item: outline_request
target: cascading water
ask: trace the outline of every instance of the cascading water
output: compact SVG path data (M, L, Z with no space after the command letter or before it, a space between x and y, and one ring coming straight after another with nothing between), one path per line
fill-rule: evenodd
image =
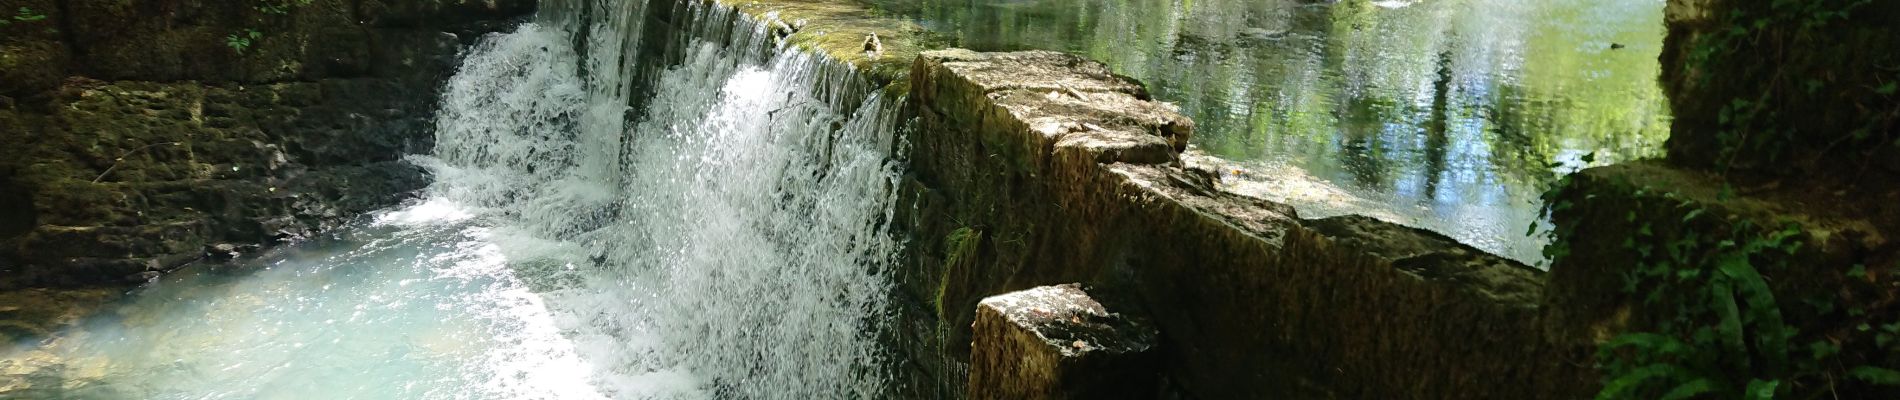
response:
M681 1L672 11L690 21L653 52L639 51L643 0L548 0L531 23L479 40L444 89L434 152L411 159L433 171L436 181L414 205L378 213L374 221L231 268L192 268L141 289L133 298L50 343L0 351L0 397L197 399L208 398L690 399L694 398L880 398L889 385L887 358L877 343L891 285L885 277L900 244L888 230L898 166L892 159L898 102L883 97L849 67L778 45L760 21L698 0ZM672 65L643 65L640 54L674 54Z
M888 269L899 243L881 227L890 217L896 171L891 156L896 104L876 94L847 68L795 50L775 48L766 26L719 7L688 0L682 5L696 22L684 40L670 41L685 60L657 74L644 116L625 124L632 71L618 66L638 31L620 22L584 23L593 13L548 13L513 33L483 40L446 91L435 155L419 159L439 173L433 196L507 215L502 224L519 246L501 246L514 262L540 267L556 307L572 314L572 334L599 369L599 386L617 396L709 395L726 398L835 396L874 397L886 382L875 338L889 284L879 273Z

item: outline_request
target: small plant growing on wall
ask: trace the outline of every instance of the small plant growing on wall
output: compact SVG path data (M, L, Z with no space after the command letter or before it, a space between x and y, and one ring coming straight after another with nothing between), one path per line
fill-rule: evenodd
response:
M47 15L38 12L28 7L20 7L15 15L7 18L0 18L0 26L4 26L16 23L35 22L47 19Z
M268 16L287 16L297 9L302 7L311 5L315 0L259 0L252 8L257 11ZM241 54L244 53L264 37L265 33L254 28L246 28L226 36L226 46Z
M240 32L231 34L226 36L226 45L239 53L243 53L253 45L253 41L262 38L262 33L256 30L247 28Z

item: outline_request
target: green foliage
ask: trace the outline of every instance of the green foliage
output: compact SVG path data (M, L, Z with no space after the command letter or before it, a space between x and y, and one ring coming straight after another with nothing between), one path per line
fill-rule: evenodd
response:
M298 8L311 5L315 0L258 0L253 9L268 16L275 16L280 17L289 15ZM226 46L241 54L243 54L259 40L263 39L264 33L254 28L246 28L238 32L226 36L225 41Z
M1651 309L1672 310L1670 318L1657 322L1657 332L1628 333L1602 345L1598 359L1608 381L1598 399L1643 398L1775 398L1795 370L1792 355L1805 350L1789 344L1798 332L1785 323L1773 292L1756 266L1785 267L1787 256L1797 253L1804 243L1797 238L1802 230L1792 225L1763 234L1747 223L1739 224L1727 235L1706 235L1692 231L1660 236L1651 224L1631 210L1624 221L1639 228L1622 245L1640 256L1638 265L1625 276L1625 289ZM1692 223L1702 212L1686 213L1685 223Z
M296 8L312 4L314 0L260 0L254 8L259 11L269 15L276 15L280 16L287 15Z
M227 35L226 40L226 46L239 53L243 53L253 45L253 41L262 38L263 34L256 30L247 28L240 32Z
M1900 114L1893 96L1900 73L1887 78L1852 75L1842 71L1856 61L1829 53L1855 53L1862 50L1841 47L1834 36L1855 11L1871 4L1873 0L1767 0L1726 2L1726 14L1718 15L1714 25L1725 28L1694 36L1683 67L1698 86L1754 88L1732 92L1716 91L1715 136L1722 165L1731 166L1745 154L1775 163L1795 148L1799 136L1839 135L1818 151L1825 153L1837 149L1871 149L1889 141L1900 147L1890 130ZM1837 104L1862 113L1852 118L1858 126L1820 127L1830 131L1816 132L1805 111L1783 114L1790 104ZM1829 55L1794 59L1791 51L1804 51ZM1737 84L1737 79L1757 80L1761 83Z
M966 227L955 229L945 237L946 258L943 264L936 295L933 302L939 318L946 318L945 299L954 276L953 272L959 270L966 270L975 267L967 264L975 262L983 237L982 232Z
M18 7L16 15L6 18L0 18L0 26L5 26L14 23L36 22L48 19L47 15L40 13L28 7Z
M1804 273L1795 262L1809 247L1805 229L1794 223L1764 226L1742 220L1715 218L1697 203L1668 192L1646 188L1635 191L1633 203L1616 207L1620 221L1602 221L1628 230L1620 245L1636 262L1623 276L1624 290L1642 311L1635 330L1600 344L1596 360L1605 380L1597 399L1698 399L1702 398L1803 399L1834 392L1838 385L1900 385L1900 373L1879 365L1887 354L1900 354L1900 318L1854 307L1842 310L1832 291L1798 291L1807 298L1781 299L1763 271L1784 275ZM1546 194L1546 211L1556 213L1577 208L1575 188L1565 182ZM1560 224L1546 252L1557 260L1569 256L1569 243L1578 239L1574 224ZM1878 272L1859 266L1840 272L1844 282L1878 292ZM1859 321L1859 325L1843 333L1832 322L1814 324L1818 321ZM1788 309L1808 322L1799 327L1789 322ZM1657 220L1656 215L1680 215L1672 220Z

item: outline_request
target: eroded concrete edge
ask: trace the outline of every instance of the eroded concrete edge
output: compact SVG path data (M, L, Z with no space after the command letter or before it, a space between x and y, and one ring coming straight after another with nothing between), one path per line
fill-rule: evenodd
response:
M788 1L784 0L701 0L707 3L728 7L764 24L785 43L854 67L865 74L867 79L879 84L904 83L912 60L922 51L949 46L950 40L941 35L930 32L914 22L875 15L867 5L851 0Z
M912 347L926 359L958 359L968 355L966 330L976 298L1051 283L1079 281L1120 293L1129 306L1153 315L1163 333L1165 366L1158 368L1182 392L1202 398L1244 398L1285 395L1408 398L1490 397L1547 398L1583 393L1592 380L1585 365L1549 362L1586 349L1547 341L1538 328L1542 273L1438 235L1361 217L1302 220L1287 206L1225 192L1206 157L1184 149L1193 124L1098 63L1065 54L1045 52L989 53L948 50L923 53L913 73L911 106L921 125L910 135L912 181L901 197L900 225L912 228L911 270L899 275L911 297L936 305L935 327L911 326L913 341L938 343ZM954 379L954 366L924 372ZM978 238L975 244L943 240L953 236Z

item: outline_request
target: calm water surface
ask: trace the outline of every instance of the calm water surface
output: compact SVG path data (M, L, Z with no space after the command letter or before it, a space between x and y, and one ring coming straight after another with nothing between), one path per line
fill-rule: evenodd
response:
M1245 171L1228 177L1235 190L1292 203L1307 217L1358 213L1437 231L1484 249L1534 264L1541 263L1541 241L1525 238L1528 225L1541 222L1537 197L1560 173L1580 167L1589 153L1597 165L1660 154L1670 117L1656 80L1663 29L1661 0L1345 0L1334 3L1269 0L874 0L884 12L913 17L928 28L957 37L961 46L981 50L1053 49L1086 55L1147 83L1161 100L1177 104L1198 123L1196 142L1201 149L1239 163Z

